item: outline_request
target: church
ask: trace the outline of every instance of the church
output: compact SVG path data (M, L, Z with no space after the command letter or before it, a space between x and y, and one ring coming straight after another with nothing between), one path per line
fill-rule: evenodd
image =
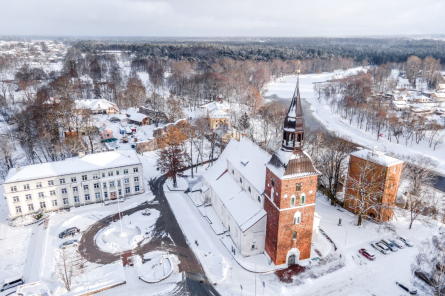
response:
M245 137L239 141L232 139L217 161L203 175L203 183L202 192L204 200L210 203L228 234L243 256L250 256L264 253L277 266L289 266L311 258L311 243L317 239L319 225L321 217L315 213L315 206L318 172L314 166L308 154L303 150L304 136L304 120L300 97L299 80L284 122L282 145L272 156Z

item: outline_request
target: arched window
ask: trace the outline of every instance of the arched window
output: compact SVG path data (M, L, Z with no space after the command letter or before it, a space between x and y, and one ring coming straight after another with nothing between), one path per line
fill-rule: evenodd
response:
M300 213L299 211L295 213L294 216L294 224L297 225L295 224L300 224L301 222L301 211Z
M240 183L242 183L242 178L240 178Z
M301 194L300 199L300 205L304 205L306 201L306 196L303 192L303 194Z
M271 178L271 183L273 188L275 184L275 182L274 178Z
M291 198L291 207L295 207L296 201L296 197L293 195Z
M258 196L258 202L262 203L261 202L261 198L262 197Z
M295 231L294 230L293 237L293 238L291 239L296 240L297 236L297 232Z
M251 194L251 187L249 185L248 190Z

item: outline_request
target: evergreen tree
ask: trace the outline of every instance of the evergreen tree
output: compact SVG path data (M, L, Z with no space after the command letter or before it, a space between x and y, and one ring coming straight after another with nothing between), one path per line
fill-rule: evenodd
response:
M243 132L247 130L250 126L250 121L249 117L246 112L241 116L241 117L239 121L239 129Z

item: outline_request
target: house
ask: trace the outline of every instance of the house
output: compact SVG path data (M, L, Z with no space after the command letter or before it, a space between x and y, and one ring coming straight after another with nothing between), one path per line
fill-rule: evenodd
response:
M113 151L87 155L80 158L72 158L61 161L37 164L14 168L9 171L4 183L4 195L7 200L10 216L12 218L22 215L33 213L40 209L44 211L53 211L66 208L77 207L135 194L144 193L142 170L142 165L135 151L131 150L119 151Z
M113 132L112 128L106 127L102 133L102 139L105 140L109 140L114 139Z
M210 202L213 210L242 256L250 256L263 253L271 259L275 265L284 267L290 265L309 260L311 251L311 243L317 239L318 227L321 217L315 214L315 199L317 188L318 171L313 167L311 159L303 150L304 122L298 83L284 123L282 147L272 156L245 137L239 141L232 139L214 165L203 174L203 197L206 202Z
M88 99L86 100L76 100L75 103L75 107L78 113L99 114L116 114L120 112L120 111L116 104L104 99Z
M142 126L150 124L150 118L146 115L142 113L135 112L134 114L133 112L129 118L129 123L134 124L141 126Z
M445 91L445 84L438 84L437 89L437 91Z
M445 92L441 93L432 93L430 96L431 100L437 102L445 102Z
M393 100L391 101L391 105L396 111L400 111L404 110L409 109L410 106L408 105L406 101L401 101Z
M425 103L430 101L431 100L427 97L423 95L419 95L421 96L416 96L412 98L412 101L419 103Z
M379 222L386 222L393 218L395 204L403 166L403 161L386 155L375 148L371 151L366 149L359 150L350 154L349 166L347 178L347 185L345 197L344 207L350 211L357 214L360 210L366 210L365 216ZM370 200L363 202L361 199L360 190L370 191L375 201ZM360 182L367 182L366 188L358 187Z
M214 102L201 106L201 108L206 108L207 117L209 121L210 128L213 130L220 126L224 124L230 127L231 123L230 119L230 115L228 112L229 108L227 104Z
M144 107L140 106L142 107L139 107L139 112L146 115L150 118L153 123L161 123L165 124L169 122L169 119L165 112L161 111L157 111Z

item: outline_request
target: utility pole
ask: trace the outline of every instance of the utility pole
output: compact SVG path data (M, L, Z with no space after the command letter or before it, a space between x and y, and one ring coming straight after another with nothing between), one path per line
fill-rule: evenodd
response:
M118 205L119 217L121 232L121 236L123 231L122 224L122 219L120 207L120 199L118 196Z
M255 296L256 296L256 261L254 261L255 267Z

